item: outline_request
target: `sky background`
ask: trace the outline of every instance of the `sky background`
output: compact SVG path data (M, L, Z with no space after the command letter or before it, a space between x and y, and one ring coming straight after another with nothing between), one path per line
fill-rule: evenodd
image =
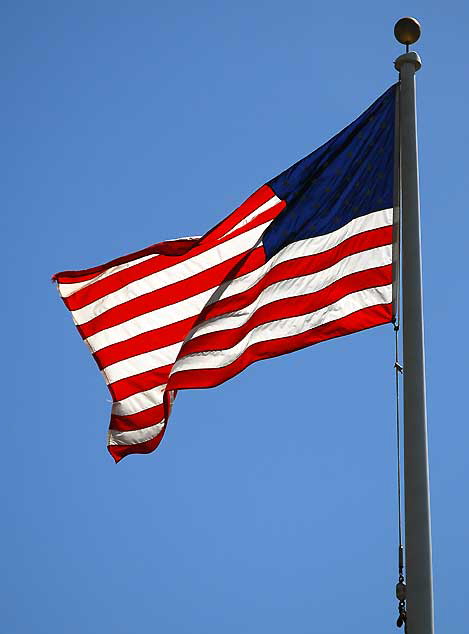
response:
M418 76L418 102L436 631L466 634L469 557L467 343L468 288L467 119L469 84L467 42L469 11L466 1L316 3L305 0L216 2L101 1L29 2L3 0L0 18L3 123L2 220L4 279L2 381L4 388L2 450L2 632L9 634L163 633L168 634L396 633L397 520L392 326L385 326L256 364L217 389L180 392L163 443L153 455L129 457L115 466L105 447L110 407L108 390L49 278L58 270L86 268L165 239L202 234L240 204L254 189L321 144L356 117L397 78L392 62L403 50L393 38L394 21L409 13L422 21L423 35L417 47L424 64Z

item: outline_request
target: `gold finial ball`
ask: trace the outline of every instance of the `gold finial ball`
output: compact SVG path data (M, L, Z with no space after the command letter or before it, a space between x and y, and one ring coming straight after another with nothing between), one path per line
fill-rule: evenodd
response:
M420 24L414 17L404 17L397 21L394 28L394 35L399 42L406 45L414 44L419 38L421 34L421 29Z

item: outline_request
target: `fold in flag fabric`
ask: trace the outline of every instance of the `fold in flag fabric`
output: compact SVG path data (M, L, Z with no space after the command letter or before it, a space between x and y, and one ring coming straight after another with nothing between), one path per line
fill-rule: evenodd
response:
M257 360L273 357L333 338L392 321L393 204L395 103L396 85L379 97L359 118L319 148L255 191L243 204L203 236L162 242L140 251L87 270L62 272L54 275L60 294L99 367L113 398L107 447L116 462L129 453L148 453L155 449L162 439L176 392L181 389L214 387L221 384Z

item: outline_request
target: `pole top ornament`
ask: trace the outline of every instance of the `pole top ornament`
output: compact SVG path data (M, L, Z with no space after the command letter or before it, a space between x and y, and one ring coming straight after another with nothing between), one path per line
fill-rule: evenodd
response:
M406 45L408 51L409 45L413 44L420 38L421 32L421 27L419 22L414 17L403 17L396 22L394 29L394 34L397 40L402 44Z

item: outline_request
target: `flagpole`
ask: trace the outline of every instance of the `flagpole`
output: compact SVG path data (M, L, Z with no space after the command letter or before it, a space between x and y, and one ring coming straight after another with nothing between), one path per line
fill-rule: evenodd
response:
M433 593L427 435L423 315L422 302L422 290L420 220L416 119L415 74L421 67L421 60L416 52L409 52L409 44L413 44L420 35L420 24L412 18L404 18L396 23L395 32L396 38L406 45L406 53L396 59L395 66L400 75L400 118L402 261L402 313L404 384L404 466L405 528L407 627L409 634L433 634Z

